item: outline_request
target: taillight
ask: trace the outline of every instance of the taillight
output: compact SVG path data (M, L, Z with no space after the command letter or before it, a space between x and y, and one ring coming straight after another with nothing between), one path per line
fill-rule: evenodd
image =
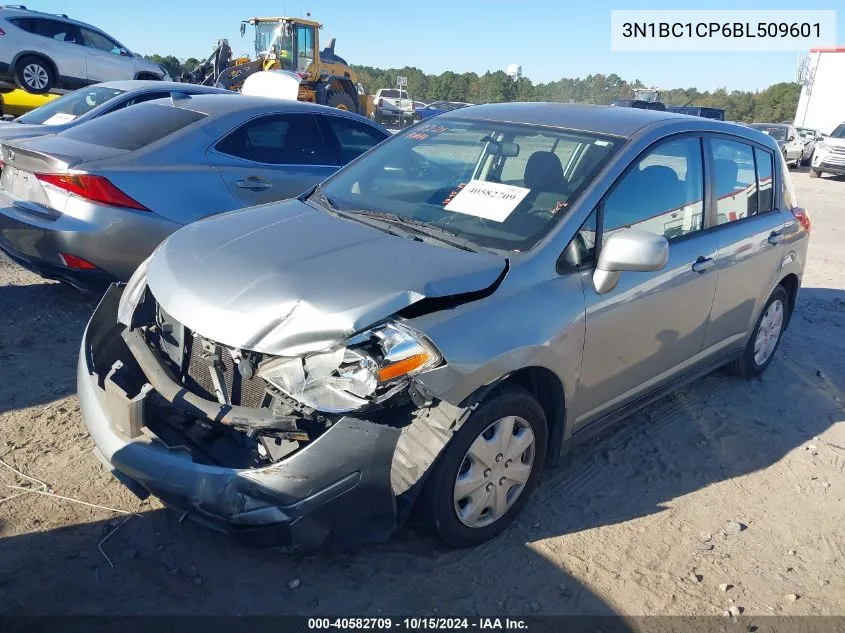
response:
M795 207L791 209L793 215L799 223L805 230L809 232L811 228L811 221L806 209L799 207Z
M70 174L35 174L36 178L41 181L83 198L106 205L130 208L138 210L148 211L150 210L120 190L105 177L85 174L74 175Z
M377 107L379 107L379 108L383 107L383 99L380 98L377 103Z
M65 266L72 269L83 270L93 270L97 268L94 264L80 257L65 253L58 253Z
M1 28L0 29L0 36L1 36L5 35L5 31Z

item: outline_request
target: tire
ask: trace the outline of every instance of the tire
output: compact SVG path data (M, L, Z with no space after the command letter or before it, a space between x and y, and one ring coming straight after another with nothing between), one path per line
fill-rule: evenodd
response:
M806 159L802 159L801 162L801 166L802 166L806 167L810 165L812 161L813 153L811 153Z
M431 533L448 545L458 548L475 546L496 536L506 528L527 503L538 482L545 458L548 433L546 418L542 408L534 397L522 388L508 386L499 390L478 406L452 438L437 460L426 482L416 508L418 516ZM509 454L507 448L495 456L497 437L506 438L512 452L526 445L521 455ZM466 479L467 496L455 500L459 475ZM469 454L470 446L481 447L487 463ZM519 478L512 480L503 475L509 472ZM500 511L493 506L500 499L502 503ZM515 437L523 437L521 444L512 442ZM474 480L482 484L474 488L469 484ZM514 469L514 463L518 464L522 461L522 468ZM508 438L508 428L514 429Z
M764 306L752 332L747 345L741 357L728 366L730 372L747 379L752 379L762 374L771 362L779 346L785 325L788 321L791 308L786 290L782 286L778 285ZM768 333L760 344L767 345L767 355L754 356L758 345L758 338L762 328L768 328ZM775 336L771 327L779 318L780 322ZM779 302L780 308L776 307Z
M52 89L55 79L53 71L49 63L43 58L35 56L25 56L18 61L15 67L15 79L17 84L28 93L35 94L46 94Z
M162 79L161 78L153 74L147 73L143 73L138 75L137 80L142 80L159 81Z
M810 169L809 177L812 178L818 178L821 176L822 172L814 168Z
M326 105L335 108L354 113L356 113L357 109L353 100L346 92L334 90L329 90L326 95Z

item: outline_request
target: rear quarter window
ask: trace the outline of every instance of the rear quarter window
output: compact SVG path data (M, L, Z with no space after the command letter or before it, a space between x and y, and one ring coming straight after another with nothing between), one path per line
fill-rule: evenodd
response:
M129 108L125 108L82 124L63 132L64 136L78 141L101 146L132 151L140 149L172 134L206 117L205 114L183 108L149 103L142 103Z

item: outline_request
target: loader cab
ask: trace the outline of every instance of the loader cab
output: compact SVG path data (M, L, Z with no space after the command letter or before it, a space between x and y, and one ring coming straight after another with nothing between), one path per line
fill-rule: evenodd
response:
M247 22L255 26L255 49L256 59L262 57L278 60L282 69L300 73L310 73L316 57L317 45L317 23L280 18L253 18ZM245 22L241 28L245 30Z

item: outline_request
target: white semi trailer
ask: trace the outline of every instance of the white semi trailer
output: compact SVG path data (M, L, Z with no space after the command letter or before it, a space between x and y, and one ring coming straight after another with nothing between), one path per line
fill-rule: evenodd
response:
M796 127L815 129L826 135L830 134L837 126L845 121L845 47L811 49L799 65L798 80L801 85L801 93L794 121Z

